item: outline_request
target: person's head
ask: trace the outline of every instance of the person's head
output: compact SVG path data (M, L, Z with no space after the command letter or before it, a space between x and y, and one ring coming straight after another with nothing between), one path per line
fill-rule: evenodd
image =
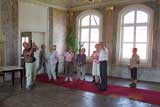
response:
M65 51L68 52L69 52L69 48L67 46Z
M137 48L133 48L132 51L133 54L136 54L137 52Z
M53 50L56 50L56 45L53 45Z
M23 46L25 49L29 48L29 45L26 41L25 43L24 41Z
M53 50L53 46L50 46L49 49L50 52L54 51Z
M104 47L104 43L102 42L100 42L98 46L99 46L100 50L101 49Z
M82 48L81 50L81 54L84 54L85 52L85 48Z
M95 44L96 51L97 50L99 49L99 44Z
M45 49L45 45L43 43L41 46L42 51L43 50Z

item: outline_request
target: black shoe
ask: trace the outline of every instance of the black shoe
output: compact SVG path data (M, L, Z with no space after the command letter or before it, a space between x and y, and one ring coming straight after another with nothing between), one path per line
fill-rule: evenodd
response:
M93 83L96 85L98 85L98 83Z
M132 88L136 88L136 83L132 83L128 85L131 87Z
M108 89L101 89L99 88L100 91L106 91Z
M95 80L95 79L93 79L92 81L94 84Z

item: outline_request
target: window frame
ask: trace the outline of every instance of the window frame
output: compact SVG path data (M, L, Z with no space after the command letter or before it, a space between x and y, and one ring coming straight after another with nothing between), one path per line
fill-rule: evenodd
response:
M120 30L124 27L121 25L124 25L123 20L125 15L130 12L132 11L136 11L135 14L138 11L142 11L148 14L148 21L147 25L143 23L137 24L135 23L130 25L133 25L134 29L134 31L137 26L138 25L142 26L143 25L147 26L148 30L147 29L148 33L147 38L148 39L146 43L147 45L148 50L146 54L147 56L147 57L146 61L142 60L141 61L140 66L143 67L151 67L152 61L152 52L153 36L153 10L149 7L144 5L138 4L135 5L131 5L124 8L120 11L118 17L117 32L117 36L116 53L116 65L127 65L129 64L129 60L122 60L122 56L121 51L122 53L122 48L123 40L122 42L123 32ZM134 33L134 37L135 39L135 35ZM137 44L136 41L135 44ZM134 19L136 18L135 16ZM130 24L125 24L128 25Z
M98 43L96 42L91 42L90 39L91 41L90 37L91 39L90 35L91 37L90 33L90 29L93 28L98 28L99 30L99 41L98 42L102 41L102 36L103 30L102 32L103 24L103 19L102 14L98 11L93 9L91 10L86 10L82 12L77 16L76 21L76 30L78 31L76 31L78 38L78 42L81 43L81 29L85 28L88 29L89 29L89 42L85 42L83 43L88 43L88 45L92 43ZM81 26L81 22L84 17L88 16L88 14L91 18L91 15L95 15L95 16L99 17L99 25L93 25L85 26ZM91 57L89 55L90 48L88 51L88 53L87 57ZM78 47L81 47L79 45L78 43ZM91 24L91 19L90 22Z

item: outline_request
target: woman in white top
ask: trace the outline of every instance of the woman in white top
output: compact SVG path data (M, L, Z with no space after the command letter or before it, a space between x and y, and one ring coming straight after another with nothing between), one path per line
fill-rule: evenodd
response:
M49 79L49 80L53 79L56 80L56 71L55 73L56 64L58 60L58 55L56 50L56 46L54 44L51 48L50 46L50 51L47 55L47 71Z
M93 62L92 69L93 83L94 81L96 85L99 81L100 77L100 72L99 59L98 61L99 55L99 51L98 44L95 45L96 50L94 51L93 51L92 56Z

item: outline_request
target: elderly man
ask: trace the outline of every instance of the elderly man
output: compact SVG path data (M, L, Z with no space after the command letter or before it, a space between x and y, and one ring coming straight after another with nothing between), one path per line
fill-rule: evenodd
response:
M107 90L107 68L108 54L108 49L104 46L103 42L100 42L99 45L99 56L100 70L100 75L101 81L99 87L100 90L103 91Z

